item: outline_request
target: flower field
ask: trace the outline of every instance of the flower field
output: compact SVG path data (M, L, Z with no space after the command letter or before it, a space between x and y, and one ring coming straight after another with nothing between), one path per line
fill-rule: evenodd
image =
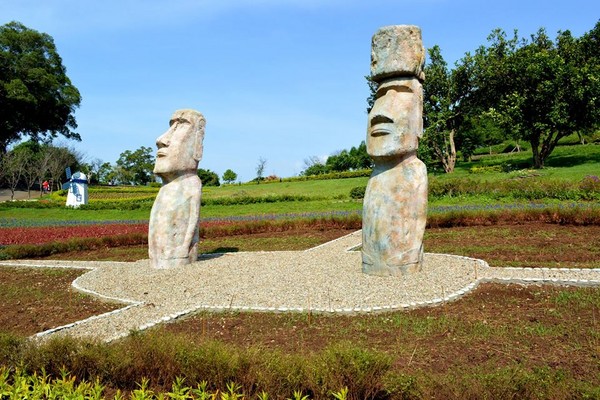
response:
M65 226L22 227L4 227L0 228L0 245L4 246L8 245L23 244L40 244L47 243L75 238L95 238L107 236L124 235L135 233L148 233L148 223L139 223L137 224L104 224Z

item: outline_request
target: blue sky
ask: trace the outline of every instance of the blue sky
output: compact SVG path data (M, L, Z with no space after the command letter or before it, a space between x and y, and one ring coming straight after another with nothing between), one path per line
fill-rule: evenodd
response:
M170 115L177 109L192 108L202 112L207 120L203 159L199 166L222 174L227 168L232 168L243 182L254 178L258 158L267 159L265 173L286 177L298 174L305 168L303 160L311 156L326 156L342 149L357 146L366 134L366 100L369 90L363 77L369 73L371 35L382 25L411 24L421 26L425 47L439 45L449 65L484 43L491 30L498 27L508 32L518 29L521 36L528 36L544 26L552 38L558 30L570 30L576 37L590 30L600 18L600 2L596 0L511 0L499 1L445 0L174 0L165 1L150 0L1 0L0 5L0 25L14 20L52 36L72 82L81 92L82 102L76 116L83 142L63 141L93 159L115 162L121 152L145 146L155 147L155 139L167 129Z

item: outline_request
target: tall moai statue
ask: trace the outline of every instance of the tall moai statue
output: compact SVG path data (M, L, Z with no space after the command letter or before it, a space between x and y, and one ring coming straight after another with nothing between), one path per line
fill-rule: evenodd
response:
M362 262L363 273L381 276L394 276L412 274L422 269L423 251L423 237L426 223L427 203L427 173L425 164L417 158L418 139L423 135L423 96L422 87L425 52L422 42L420 28L416 26L400 25L383 27L372 37L371 77L378 85L374 105L368 115L367 152L374 161L374 168L368 183L363 203Z
M193 110L178 110L171 117L168 130L155 141L158 148L154 171L163 180L163 184L155 200L150 215L148 240L150 261L153 267L163 269L191 263L197 260L197 246L199 238L199 229L201 194L201 181L197 174L198 164L202 156L205 120L202 114Z

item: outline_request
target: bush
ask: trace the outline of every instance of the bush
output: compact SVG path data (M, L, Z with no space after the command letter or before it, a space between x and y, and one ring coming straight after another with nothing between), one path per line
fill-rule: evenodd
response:
M351 189L350 193L350 197L354 199L363 199L365 195L366 190L366 186L359 186Z
M315 361L311 381L311 391L319 398L325 398L332 392L340 388L347 387L351 399L371 399L382 398L386 393L384 379L392 364L391 359L387 354L357 347L349 343L339 343L325 349Z

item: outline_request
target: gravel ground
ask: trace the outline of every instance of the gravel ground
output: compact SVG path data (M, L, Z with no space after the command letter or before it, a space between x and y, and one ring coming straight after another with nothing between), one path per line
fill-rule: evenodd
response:
M132 263L97 262L27 261L3 262L7 265L84 268L91 271L76 279L72 285L77 289L103 298L126 303L124 308L38 334L36 338L43 339L59 333L80 337L92 337L106 342L128 335L131 330L143 330L162 322L169 321L200 310L224 311L231 310L241 311L351 313L387 311L435 305L457 299L474 288L482 281L592 285L600 285L600 270L529 268L490 268L485 261L451 255L425 254L423 272L411 277L375 277L362 274L360 251L347 251L361 243L361 231L352 234L309 250L297 252L244 252L205 256L195 263L174 269L158 270L150 268L148 259Z

